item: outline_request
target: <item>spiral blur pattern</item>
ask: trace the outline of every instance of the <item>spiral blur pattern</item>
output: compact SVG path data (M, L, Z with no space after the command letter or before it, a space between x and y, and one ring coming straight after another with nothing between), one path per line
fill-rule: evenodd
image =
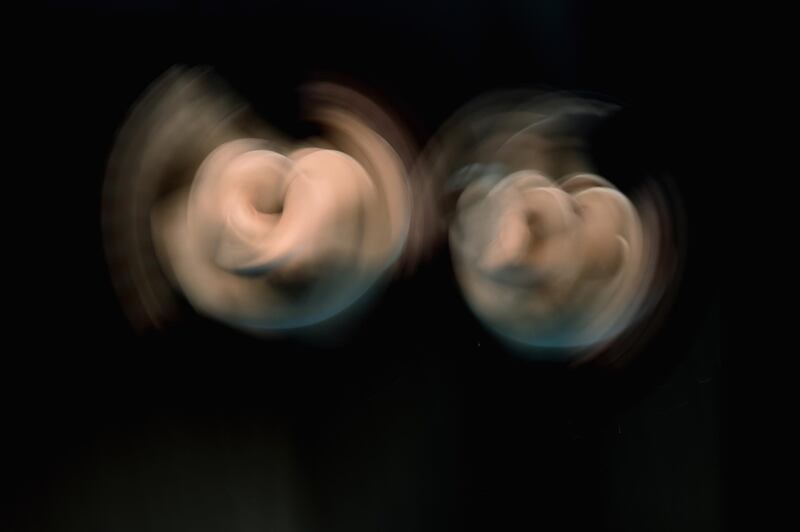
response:
M415 170L416 207L410 252L419 260L444 241L449 243L455 273L466 302L478 318L512 349L530 355L585 361L602 353L605 361L623 359L658 322L658 311L668 304L670 288L676 277L681 251L672 238L676 215L668 206L671 192L659 180L645 176L629 197L613 185L613 176L599 176L591 158L591 132L618 108L613 105L566 94L518 92L489 95L465 107L444 125L425 150Z
M109 166L104 201L106 248L113 279L124 308L137 328L160 327L175 317L180 293L199 313L252 332L290 329L317 324L335 316L363 298L391 269L404 245L410 217L410 199L406 179L406 163L382 134L396 140L404 133L365 96L342 86L321 83L308 87L305 93L309 116L326 130L323 138L292 140L261 122L240 99L207 72L175 69L156 82L135 108L122 129Z

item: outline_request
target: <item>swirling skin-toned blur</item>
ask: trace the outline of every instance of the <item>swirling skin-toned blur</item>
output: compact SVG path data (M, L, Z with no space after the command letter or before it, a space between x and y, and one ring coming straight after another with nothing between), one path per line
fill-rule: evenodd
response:
M466 296L475 311L492 326L515 340L543 346L581 346L595 343L614 330L634 305L642 275L642 227L636 211L626 197L595 176L577 174L558 185L537 172L520 171L490 183L478 181L472 183L459 198L457 214L450 233L455 269Z
M664 207L666 191L657 181L645 179L633 198L625 195L613 185L613 176L598 176L592 163L587 140L592 129L616 109L612 105L559 94L532 94L521 92L486 96L455 115L429 144L415 171L415 214L408 254L418 260L443 242L449 242L454 270L465 299L475 314L513 350L540 357L585 361L602 353L604 362L617 361L630 354L632 337L642 338L642 330L658 325L655 310L667 304L669 288L675 276L680 253L669 238L674 214Z
M323 126L326 138L292 141L259 121L240 100L207 73L174 69L153 85L134 110L121 131L111 159L104 198L106 248L115 284L126 311L137 329L163 325L175 315L175 288L202 314L252 332L290 329L322 323L349 308L386 276L403 249L410 219L410 199L406 178L406 162L385 138L400 139L404 134L387 115L361 94L342 86L319 83L306 89L310 118Z
M278 331L321 324L351 309L399 263L410 272L422 258L449 244L455 274L467 303L484 324L516 351L571 360L618 360L658 324L679 269L681 250L674 239L676 211L667 207L673 199L662 182L647 178L627 196L613 185L614 176L599 176L591 160L587 134L615 110L615 106L561 94L508 93L484 97L455 115L428 144L407 181L413 149L407 135L383 109L351 88L322 82L305 88L310 119L324 126L324 137L294 141L260 121L241 100L207 72L175 68L153 84L123 126L111 157L104 195L104 224L107 254L115 286L128 316L138 329L163 326L175 316L179 292L198 312L249 332Z

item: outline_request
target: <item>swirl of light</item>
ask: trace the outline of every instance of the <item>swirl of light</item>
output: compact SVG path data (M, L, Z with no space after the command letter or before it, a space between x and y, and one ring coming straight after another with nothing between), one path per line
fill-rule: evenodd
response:
M456 271L467 300L478 315L502 334L519 342L546 347L575 347L591 345L621 330L630 318L630 311L635 308L643 273L642 226L636 211L628 199L602 178L588 174L574 175L557 184L538 172L520 170L490 185L480 180L469 185L459 199L456 218L449 231Z
M136 234L137 251L111 271L117 278L128 277L117 285L137 287L137 300L158 326L171 302L162 278L167 279L199 313L251 332L287 330L318 324L343 313L369 294L389 274L405 243L411 213L404 160L385 137L401 136L393 122L365 97L345 87L320 83L306 90L310 118L324 126L325 137L293 142L242 112L229 92L211 87L206 78L194 79L174 74L157 84L136 110L117 142L106 200L106 213L114 212L126 194L139 206L133 215L106 224L109 256L119 255L120 243ZM162 275L135 267L157 259ZM149 238L144 237L143 221L147 223Z
M332 316L362 295L389 264L400 243L392 237L393 228L379 197L379 191L361 164L339 150L303 148L286 156L264 148L257 140L236 140L218 147L202 165L192 186L184 215L177 213L163 228L166 253L172 270L188 299L203 312L241 326L259 328L295 327L315 323Z
M415 213L408 256L419 262L443 241L449 245L454 270L465 301L480 320L512 351L538 358L554 358L579 362L591 359L614 364L627 360L663 316L679 268L681 251L676 246L676 212L670 212L670 193L657 181L645 175L631 196L623 193L608 179L598 175L590 150L593 131L619 108L610 104L563 94L520 91L487 95L466 106L445 123L424 150L414 171Z

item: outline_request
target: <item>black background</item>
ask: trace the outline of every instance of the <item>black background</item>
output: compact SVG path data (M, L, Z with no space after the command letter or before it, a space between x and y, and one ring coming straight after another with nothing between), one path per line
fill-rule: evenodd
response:
M46 257L35 261L49 279L26 304L25 340L8 363L5 477L13 493L8 514L15 530L296 531L646 530L719 530L725 527L725 371L715 273L714 189L703 162L703 140L709 133L705 80L714 62L699 45L704 38L696 11L666 1L632 8L576 2L407 2L403 4L294 2L274 5L182 3L51 6L32 33L48 50L34 66L38 104L47 110L41 126L41 176L31 178L48 205L45 222L28 221L47 244ZM308 131L298 120L298 86L322 74L334 74L368 88L401 116L422 145L456 109L488 90L522 87L549 87L599 94L624 105L601 139L600 172L623 187L633 187L645 170L669 171L678 186L687 221L686 269L665 325L631 366L619 374L589 368L576 371L512 356L499 347L469 313L454 282L446 248L411 275L395 280L351 335L335 347L253 339L195 315L167 331L137 335L126 322L110 284L101 242L100 191L109 151L130 106L152 81L173 64L211 65L273 125L298 136Z

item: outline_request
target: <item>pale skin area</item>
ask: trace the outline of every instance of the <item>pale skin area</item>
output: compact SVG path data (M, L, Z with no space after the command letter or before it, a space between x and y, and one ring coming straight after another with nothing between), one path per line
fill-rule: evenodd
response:
M154 217L154 234L174 278L192 304L202 312L240 327L259 329L295 327L315 323L340 311L366 290L389 265L402 244L402 235L389 215L402 218L396 209L390 213L384 206L391 201L408 210L402 198L385 198L386 190L403 190L401 184L384 182L402 178L397 166L385 165L379 175L370 175L358 160L340 151L305 147L285 155L264 148L258 140L242 139L219 146L202 164L189 191L181 192ZM391 159L390 152L378 156Z
M251 333L271 333L308 325L312 336L346 329L396 268L408 234L411 204L407 170L417 150L397 121L369 98L348 87L322 82L303 86L302 120L321 126L319 138L290 139L255 115L249 105L206 69L175 66L158 79L141 95L121 129L110 158L103 193L103 232L106 256L115 290L129 320L138 331L167 327L182 315L181 294L200 313Z
M642 226L634 205L607 181L590 174L577 174L556 182L535 171L519 171L496 182L475 181L461 194L450 236L457 274L467 300L476 312L500 333L514 340L533 345L564 347L585 346L606 339L625 327L641 294L643 263Z

